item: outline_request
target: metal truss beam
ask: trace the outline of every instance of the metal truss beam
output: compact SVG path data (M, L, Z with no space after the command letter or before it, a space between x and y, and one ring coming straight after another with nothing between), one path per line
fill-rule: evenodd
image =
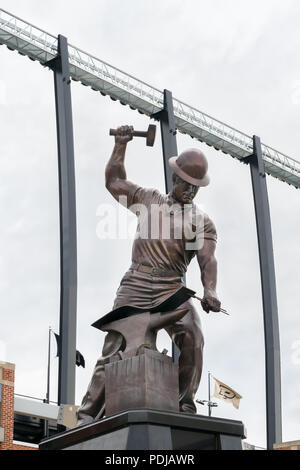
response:
M150 116L164 109L164 96L163 92L91 55L74 46L69 45L69 59L70 75L72 79L106 95L144 114ZM254 153L252 137L247 135L196 109L174 98L173 100L175 124L179 132L186 134L242 161ZM0 9L0 43L6 44L8 48L15 50L33 60L37 60L43 65L56 56L58 46L56 37ZM262 144L262 156L265 172L270 175L297 188L300 188L300 163L266 145Z

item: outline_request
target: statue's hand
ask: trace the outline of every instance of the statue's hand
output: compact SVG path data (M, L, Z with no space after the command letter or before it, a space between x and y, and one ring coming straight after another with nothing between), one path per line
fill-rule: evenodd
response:
M203 299L201 303L202 305L203 310L207 313L208 313L211 311L216 312L220 312L221 308L221 303L217 297L218 296L214 295L205 294Z
M132 135L134 128L133 130L133 126L122 126L117 129L117 134L115 138L115 142L118 144L125 144L132 140L133 139L133 135Z

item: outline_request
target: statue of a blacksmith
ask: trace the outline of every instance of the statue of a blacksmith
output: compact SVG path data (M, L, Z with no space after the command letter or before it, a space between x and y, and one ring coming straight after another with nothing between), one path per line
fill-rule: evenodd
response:
M132 253L132 265L123 278L117 293L112 313L123 307L141 309L141 311L159 311L160 305L166 305L166 301L183 286L183 277L192 258L196 256L199 264L204 292L202 307L207 313L220 311L221 305L216 293L217 273L217 264L215 253L217 237L215 226L208 216L199 210L193 201L200 188L209 185L207 160L201 151L192 148L170 159L169 164L173 171L173 190L169 195L162 194L157 190L143 188L127 180L124 162L127 145L132 139L133 130L132 126L122 126L117 131L113 152L106 168L106 187L115 199L135 212L138 218L138 226ZM179 365L179 406L181 412L196 414L194 399L201 378L203 347L204 343L199 316L190 299L176 307L176 314L181 311L181 319L164 328L180 350ZM122 350L123 337L115 332L109 332L106 337L101 358L97 363L87 392L78 411L78 426L91 423L95 419L105 415L105 375L103 359L107 359Z

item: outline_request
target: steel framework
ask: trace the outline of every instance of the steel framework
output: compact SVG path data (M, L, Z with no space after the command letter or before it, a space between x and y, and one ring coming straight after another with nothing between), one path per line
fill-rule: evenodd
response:
M262 157L262 148L260 140L257 136L253 136L253 143L254 153L249 158L250 169L256 218L256 225L259 251L264 321L265 349L266 402L267 404L266 410L267 418L267 443L268 449L272 450L275 443L282 442L282 420L281 397L281 373L280 350L280 342L275 269L274 262L271 222L266 179Z
M75 373L76 341L77 313L77 240L75 170L71 88L71 84L68 57L68 45L67 40L64 36L58 35L58 55L46 65L53 70L55 94L58 153L60 217L60 271L61 275L60 304L60 338L58 398L58 404L75 404Z
M172 171L168 163L170 158L178 154L177 141L176 137L177 133L175 123L172 93L168 90L164 90L164 108L150 117L160 121L162 144L164 168L165 180L165 188L167 193L171 192L173 187L172 176ZM172 356L175 363L179 362L180 351L173 341L172 343Z
M163 92L91 55L74 46L69 45L69 56L70 76L75 80L120 102L146 115L150 116L164 109L164 96ZM179 132L189 135L241 161L245 158L253 154L253 138L235 129L183 102L175 98L173 100L175 124ZM58 55L58 38L36 27L5 11L0 8L0 43L6 44L9 49L16 50L21 54L39 62L43 65ZM278 151L262 143L262 156L266 173L297 188L300 188L300 163Z
M256 216L261 272L264 316L266 363L267 427L268 448L272 449L273 444L281 438L281 399L280 348L275 275L271 226L266 179L266 173L296 188L300 188L300 163L268 146L261 143L258 137L251 137L172 97L172 93L167 90L161 91L104 62L74 46L67 44L67 39L60 35L56 37L0 9L0 44L6 44L8 48L39 62L44 66L51 67L55 74L61 197L60 202L61 228L61 298L66 300L61 302L61 322L62 338L65 348L64 357L60 359L66 373L61 374L60 397L63 402L73 402L74 374L72 370L72 361L76 332L76 226L74 161L70 85L69 77L116 101L160 121L161 129L166 189L170 192L172 185L172 176L168 164L168 158L177 154L176 134L177 130L211 146L245 163L250 164ZM178 352L175 348L172 355L178 362Z

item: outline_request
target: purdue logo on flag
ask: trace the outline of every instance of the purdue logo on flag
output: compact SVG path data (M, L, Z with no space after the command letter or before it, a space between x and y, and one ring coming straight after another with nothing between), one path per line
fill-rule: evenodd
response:
M214 378L215 382L215 388L214 397L221 399L227 402L228 403L232 403L235 408L239 410L240 399L242 399L242 396L236 392L231 388L225 384Z

